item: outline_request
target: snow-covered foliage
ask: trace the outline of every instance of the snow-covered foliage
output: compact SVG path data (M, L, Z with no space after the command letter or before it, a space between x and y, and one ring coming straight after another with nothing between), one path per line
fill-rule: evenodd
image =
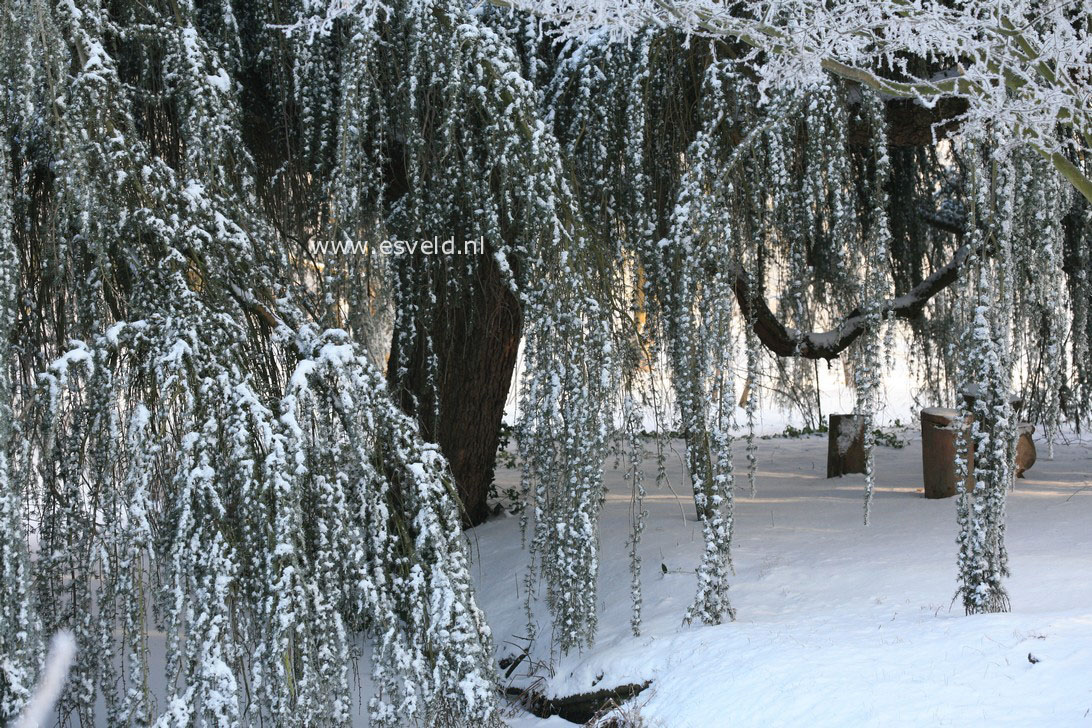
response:
M488 725L498 721L491 636L473 597L458 487L435 437L451 384L450 351L491 323L487 280L515 307L511 357L523 335L518 432L531 560L522 597L544 593L553 618L550 649L585 649L596 638L603 465L616 440L631 484L631 631L641 631L645 410L656 418L659 481L668 432L679 432L704 542L694 598L682 619L713 624L735 616L728 596L742 434L750 495L756 493L756 417L763 402L813 411L818 360L845 356L866 438L866 520L875 480L872 419L896 318L909 319L933 398L972 394L961 468L975 470L959 501L960 589L968 612L1006 608L1004 515L1017 423L1013 394L1052 440L1063 418L1082 424L1092 414L1090 209L1086 162L1088 35L1077 14L1020 3L997 7L855 3L518 1L561 22L562 43L536 18L445 0L291 0L282 4L12 0L0 16L5 89L0 105L0 580L0 718L11 718L30 694L45 634L70 628L81 648L58 715L88 726L100 699L111 725L347 725L359 634L372 641L375 725ZM895 142L891 96L933 106L942 95L962 98L955 137L910 147ZM482 255L382 255L377 241L436 237L486 241ZM147 653L150 631L166 634L166 702L156 703ZM318 260L312 240L342 245Z
M792 68L769 61L787 79L774 85L754 76L755 55L716 60L720 47L645 29L621 32L633 42L616 42L616 34L592 24L563 27L564 46L547 102L566 160L584 182L579 191L583 217L619 266L635 268L644 296L639 327L626 322L618 349L624 350L635 329L648 362L670 366L678 428L687 443L686 460L709 550L699 572L699 595L691 614L712 622L732 613L725 596L730 562L734 406L727 407L737 370L745 372L743 406L751 429L764 371L773 373L775 397L798 406L814 386L813 368L792 355L831 358L844 350L866 427L866 519L874 481L872 412L880 404L882 371L890 358L895 316L910 317L921 347L923 372L935 383L933 395L951 401L967 382L975 326L959 303L978 288L972 261L986 260L1004 271L1007 294L989 309L1021 336L1004 339L1001 363L1033 402L1026 414L1054 431L1061 408L1061 383L1079 377L1055 342L1062 331L1073 331L1075 353L1087 336L1080 327L1084 306L1060 294L1059 233L1074 201L1051 162L1028 154L1004 126L992 126L990 151L1014 155L1031 171L1018 203L981 218L967 211L973 189L964 146L948 141L922 152L890 147L885 88L836 74L791 75ZM705 64L701 77L671 71L667 54L690 42ZM987 224L1019 231L1005 259L988 239ZM963 138L974 138L977 109L958 117ZM671 104L685 105L700 85L698 112L689 117ZM771 362L759 353L760 341L790 360ZM748 464L754 473L754 436L748 438ZM931 104L942 89L917 95ZM995 502L991 517L1000 524L1004 513ZM932 380L936 360L944 364L940 378ZM944 291L955 280L965 281L960 288ZM826 333L808 333L840 321ZM1004 443L1016 431L996 433ZM927 316L915 315L936 299ZM632 93L633 78L644 90ZM944 59L928 55L932 67Z
M579 290L564 291L545 289L527 298L525 309L541 316L539 325L530 327L526 334L525 355L529 371L521 396L520 454L525 463L524 486L533 493L534 529L530 549L546 582L547 597L555 622L558 644L563 651L590 644L594 638L597 614L598 542L598 516L603 497L602 471L608 448L612 353L609 332L595 299L581 296ZM558 271L561 279L580 280L563 252Z
M978 139L961 150L974 191L970 209L977 221L973 233L976 249L992 253L976 259L964 284L963 314L968 330L960 355L964 419L971 426L962 428L959 463L960 591L967 613L1003 611L1008 609L1008 596L1001 580L1008 575L1008 557L1004 539L1006 493L1013 487L1018 408L1024 404L1016 375L1020 351L1027 351L1029 378L1042 378L1042 385L1022 390L1040 395L1037 414L1050 443L1057 431L1060 416L1059 391L1062 368L1061 332L1065 329L1066 313L1061 303L1064 292L1044 281L1060 279L1057 256L1062 244L1059 210L1066 206L1067 192L1039 159L1017 151L991 157ZM1031 326L1030 343L1020 348L1018 338Z
M982 148L972 143L966 151L967 172L974 189L970 210L984 224L975 226L973 235L991 240L998 250L997 260L978 263L977 274L966 281L965 314L970 330L960 362L964 401L960 419L953 424L959 431L957 463L959 502L960 592L967 613L1007 611L1008 599L1001 578L1008 575L1007 555L1004 543L1004 507L1006 494L1012 483L1015 433L1010 386L1013 362L1007 346L1011 341L1012 281L1012 227L1001 220L1014 204L1011 161L1005 159L992 173L982 166Z
M7 717L26 698L40 651L38 633L69 627L81 648L57 715L90 726L100 698L110 725L348 725L351 715L350 676L360 633L373 635L374 725L487 725L498 721L489 631L473 597L457 501L444 459L394 403L365 349L344 331L326 326L285 283L295 274L286 245L263 207L229 70L233 57L214 48L215 30L234 34L233 18L225 12L212 23L189 4L131 6L123 27L95 3L49 5L32 0L15 4L4 36L35 47L15 68L17 97L5 110L5 141L17 139L13 169L4 153L4 266L22 261L26 303L44 311L30 337L21 358L4 355L5 375L19 362L39 373L19 386L21 433L3 416L2 498L5 595L3 707ZM167 635L166 676L149 675L148 634L158 630ZM8 478L8 456L20 452L32 470L17 482ZM14 315L14 273L5 266L5 323ZM27 528L38 538L32 580L27 575ZM166 684L166 703L156 704L152 683ZM47 61L42 72L28 58Z
M598 521L602 468L608 442L611 395L615 386L608 309L585 271L594 268L593 250L571 218L571 195L563 175L559 148L537 105L541 94L524 78L509 24L501 17L473 18L458 2L407 3L372 21L349 8L333 6L293 31L301 34L336 15L352 31L342 76L339 145L333 191L342 211L334 235L427 238L440 230L461 240L479 236L487 241L486 256L396 258L391 273L395 313L390 379L408 390L416 375L409 357L422 350L426 361L424 392L413 394L411 407L426 424L440 422L442 401L438 377L444 342L434 340L435 321L452 315L453 303L479 297L478 281L495 269L518 299L524 322L525 366L519 435L520 456L527 465L524 488L533 495L535 520L530 583L542 572L561 650L591 643L595 631ZM405 163L405 192L376 174L386 144L401 144Z
M1088 80L1092 67L1092 37L1086 26L1090 8L1088 0L1062 5L1023 0L999 4L984 0L952 6L938 0L928 2L853 0L756 1L740 4L701 0L497 0L504 5L530 10L557 24L566 37L590 37L606 31L617 37L634 37L650 26L674 28L687 34L732 40L743 47L737 56L755 75L757 92L764 100L779 92L802 92L832 73L890 95L933 103L942 96L955 95L971 101L961 119L966 129L989 129L1006 144L1026 143L1045 156L1092 201L1092 180L1065 156L1076 148L1087 153L1092 145L1092 120L1086 101ZM929 59L934 72L924 73L909 59ZM1060 137L1056 132L1059 124L1071 132Z
M0 368L0 589L4 596L0 605L0 722L13 721L24 703L30 698L40 650L40 627L33 599L26 522L24 518L23 491L13 459L18 462L22 454L12 404L11 368L7 364L12 358L11 340L17 316L17 299L18 256L13 237L14 229L9 140L6 134L0 137L0 360L3 364ZM5 129L13 113L6 98L0 100L0 124Z
M865 523L868 523L875 482L874 465L874 440L873 414L878 404L878 389L881 377L881 325L883 321L882 306L886 282L886 269L891 240L891 231L888 219L888 201L887 190L892 180L882 102L875 94L867 94L862 106L872 133L870 143L873 159L868 160L872 205L865 213L864 236L867 244L861 252L860 268L863 272L863 283L860 308L868 323L854 375L857 394L857 413L862 419L866 485L865 508Z

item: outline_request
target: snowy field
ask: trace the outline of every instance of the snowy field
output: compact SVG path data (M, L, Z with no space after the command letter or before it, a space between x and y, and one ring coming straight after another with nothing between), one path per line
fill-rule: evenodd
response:
M549 623L540 604L540 637L533 650L536 687L556 696L651 680L632 704L648 726L672 728L723 726L1092 726L1092 442L1059 444L1052 462L1038 432L1039 460L1008 498L1008 537L1012 574L1008 582L1012 613L967 617L953 599L956 589L955 499L927 500L922 497L920 439L908 430L904 449L877 448L877 490L870 527L863 526L863 476L825 479L826 437L761 439L757 496L747 497L745 476L737 493L732 599L738 621L718 626L682 626L681 619L693 595L703 539L683 477L680 442L669 460L670 482L679 496L655 490L654 459L647 460L649 521L640 547L643 558L644 623L641 637L630 634L628 547L630 495L620 471L609 468L602 524L599 634L593 649L550 662ZM493 626L499 659L520 653L527 633L521 583L529 557L520 545L518 518L505 516L472 530L479 601ZM514 709L509 722L518 727L573 725L556 717L544 721ZM497 474L501 488L518 483L518 473L504 469ZM530 684L530 678L513 676L515 686Z

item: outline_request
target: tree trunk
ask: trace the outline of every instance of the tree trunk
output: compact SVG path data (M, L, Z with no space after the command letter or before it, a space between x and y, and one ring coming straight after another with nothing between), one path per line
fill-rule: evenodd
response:
M406 261L401 273L404 283L432 280L432 286L419 288L417 311L428 310L429 316L417 316L411 338L400 334L401 327L396 321L387 375L399 406L418 419L424 438L438 444L449 463L461 502L464 524L471 526L483 522L488 515L487 496L493 480L502 419L518 351L522 321L518 300L508 287L488 246L475 265L476 276L466 275L467 268L456 264L447 264L418 255ZM433 371L425 335L431 338L435 367ZM450 276L460 277L456 286L449 285ZM434 387L429 383L429 372L434 374ZM398 361L406 368L399 373ZM436 302L428 300L430 291Z

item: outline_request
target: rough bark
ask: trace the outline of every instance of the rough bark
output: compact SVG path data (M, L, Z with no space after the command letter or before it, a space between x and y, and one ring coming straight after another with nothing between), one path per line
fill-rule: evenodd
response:
M391 363L398 361L405 346L408 369L400 374L388 365L388 380L402 409L416 416L425 438L438 444L449 463L462 505L464 524L472 526L483 522L488 516L487 496L493 479L504 407L514 369L521 333L522 320L518 301L505 282L488 246L474 278L464 277L459 286L451 288L438 278L431 291L436 298L428 331L436 358L437 369L432 372L438 404L428 383L431 366L420 319L417 333L410 342L403 341L396 331L392 340ZM410 275L419 272L424 261L412 261ZM434 416L437 403L439 416Z

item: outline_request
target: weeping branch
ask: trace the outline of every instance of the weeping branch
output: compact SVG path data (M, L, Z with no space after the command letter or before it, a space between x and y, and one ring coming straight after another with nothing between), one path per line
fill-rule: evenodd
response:
M746 320L753 321L753 329L765 347L779 356L793 356L811 359L834 359L868 329L866 316L859 308L852 311L833 330L822 332L804 332L785 327L761 297L752 290L752 282L745 271L737 268L733 289ZM923 280L906 294L886 300L881 307L882 317L891 314L900 319L910 319L918 316L930 299L956 281L962 266L977 250L969 243L958 248L948 263Z

